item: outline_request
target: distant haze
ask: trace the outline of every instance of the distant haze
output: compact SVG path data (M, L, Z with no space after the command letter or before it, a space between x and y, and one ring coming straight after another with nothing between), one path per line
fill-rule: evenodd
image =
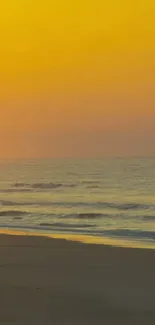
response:
M151 0L123 1L83 0L58 0L54 1L48 0L41 1L37 0L9 0L0 4L0 32L1 36L0 71L0 158L37 157L95 157L108 156L155 155L155 44L154 40L155 30L155 2Z

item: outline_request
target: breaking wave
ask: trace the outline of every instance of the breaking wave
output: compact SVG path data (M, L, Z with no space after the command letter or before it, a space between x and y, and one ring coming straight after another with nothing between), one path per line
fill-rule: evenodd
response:
M35 224L34 226L30 225L25 225L25 226L18 224L20 225L10 224L12 225L0 224L1 229L2 228L22 229L26 231L31 230L42 230L46 231L50 230L51 233L58 232L56 231L61 232L61 228L62 229L62 233L67 233L88 234L92 236L98 236L104 238L117 238L136 241L155 241L155 231L151 231L128 229L111 229L105 230L93 229L93 225L89 226L84 224L80 226L74 224L72 225L60 223L48 223L44 222L46 223Z

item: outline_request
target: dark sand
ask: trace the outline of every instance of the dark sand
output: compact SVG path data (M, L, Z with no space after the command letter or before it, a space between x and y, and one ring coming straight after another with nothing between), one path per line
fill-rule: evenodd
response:
M117 325L136 324L155 325L155 251L151 250L124 248L119 248L107 246L75 243L64 240L52 239L42 237L16 236L0 235L0 324L28 324L59 325L63 324L68 325L81 325L94 324Z

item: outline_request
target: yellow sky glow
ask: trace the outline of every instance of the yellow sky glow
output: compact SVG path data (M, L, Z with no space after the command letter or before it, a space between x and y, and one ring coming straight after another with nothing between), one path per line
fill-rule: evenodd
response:
M155 30L155 0L117 1L89 0L51 0L5 0L0 5L0 33L1 37L0 62L0 157L44 157L124 155L154 155L155 127L155 44L154 40Z

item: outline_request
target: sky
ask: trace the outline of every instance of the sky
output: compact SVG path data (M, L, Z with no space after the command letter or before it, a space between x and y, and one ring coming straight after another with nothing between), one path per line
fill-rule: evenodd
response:
M146 156L155 154L155 44L154 38L155 32L155 0L113 0L109 1L97 0L7 0L1 1L0 8L0 152L0 158L73 157L130 156L140 155Z

